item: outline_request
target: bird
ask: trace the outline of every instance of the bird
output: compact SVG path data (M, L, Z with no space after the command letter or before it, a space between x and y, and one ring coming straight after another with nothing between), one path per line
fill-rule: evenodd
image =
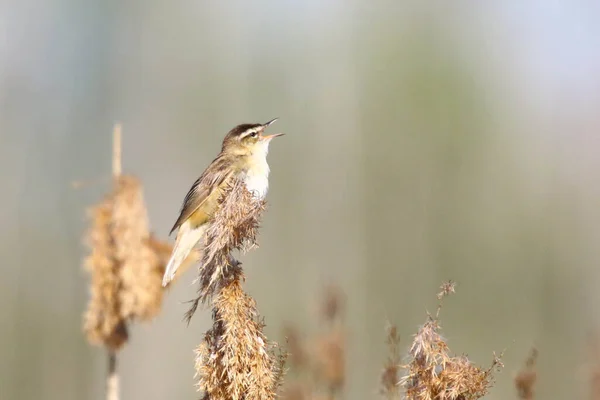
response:
M254 198L260 200L264 199L268 191L269 184L268 180L270 169L267 160L271 140L285 134L281 133L269 135L263 135L266 128L279 119L275 118L265 123L246 123L238 125L229 131L223 139L220 153L216 157L193 184L184 198L179 215L169 234L177 230L175 243L163 277L162 286L167 286L173 279L178 269L194 248L199 243L212 220L213 215L217 209L223 189L235 178L241 179Z

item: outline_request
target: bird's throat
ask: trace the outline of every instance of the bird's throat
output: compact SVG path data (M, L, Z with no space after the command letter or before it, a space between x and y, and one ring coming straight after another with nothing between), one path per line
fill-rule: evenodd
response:
M253 193L254 197L260 200L264 199L268 191L268 179L270 170L266 158L266 153L259 152L251 155L248 160L248 165L243 176L244 182L248 190Z

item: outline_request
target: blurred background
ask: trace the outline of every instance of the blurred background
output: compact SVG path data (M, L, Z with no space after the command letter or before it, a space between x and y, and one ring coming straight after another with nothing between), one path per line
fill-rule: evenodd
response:
M281 118L270 130L288 134L271 145L269 209L264 218L260 248L245 256L246 288L257 301L271 339L283 341L282 326L292 321L305 332L315 328L319 294L327 283L339 284L347 298L348 347L346 399L377 398L378 378L386 356L385 321L397 323L405 351L428 311L435 311L437 287L446 279L457 281L457 294L446 301L442 313L444 333L453 352L466 353L478 364L489 365L493 352L505 350L505 367L488 399L517 398L511 381L533 345L539 347L539 399L587 398L590 381L587 366L596 356L589 351L589 336L598 324L600 212L599 152L600 60L600 5L593 1L392 1L212 2L25 0L20 2L5 0L0 5L0 177L3 187L0 202L0 399L103 399L106 357L103 348L89 347L81 331L82 314L88 300L88 274L81 267L87 208L110 189L111 129L116 120L123 123L123 169L142 178L153 232L165 240L188 188L218 152L223 135L236 124ZM192 352L210 325L209 311L199 311L188 328L181 320L194 291L192 268L168 294L161 315L150 324L133 326L130 342L120 356L122 399L196 398ZM71 188L76 179L92 183L81 189Z

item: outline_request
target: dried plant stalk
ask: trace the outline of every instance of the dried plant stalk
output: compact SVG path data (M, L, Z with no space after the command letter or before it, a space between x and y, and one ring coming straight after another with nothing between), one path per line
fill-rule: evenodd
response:
M119 378L117 368L117 357L115 352L109 351L108 360L108 370L106 384L106 400L119 400Z
M233 250L246 250L256 245L260 215L264 209L264 202L254 199L241 181L235 180L225 189L213 221L205 234L198 280L199 284L198 297L188 315L188 320L192 316L199 302L205 303L211 300L213 309L213 327L205 335L204 342L196 349L196 371L199 378L199 389L204 392L204 398L217 400L244 399L274 399L279 383L280 369L273 351L274 345L268 342L263 332L263 324L260 320L255 302L242 288L243 274L240 263L232 257Z
M389 351L389 355L382 372L380 380L380 392L387 400L395 399L400 397L399 384L400 380L399 376L400 368L400 350L399 346L400 342L400 338L396 326L390 325L387 330L387 343Z
M401 380L401 384L405 388L407 400L432 400L437 399L460 400L472 400L480 398L486 394L493 383L493 370L502 366L500 359L495 356L491 368L483 369L472 364L466 356L450 356L448 346L439 333L441 329L438 318L441 307L441 302L435 318L430 316L424 326L420 328L414 339L409 352L410 359L408 364L403 366L407 372ZM441 291L437 298L441 299L454 292L454 284L446 283L441 286Z
M535 395L534 389L537 378L536 364L538 353L536 348L533 348L525 363L524 368L519 371L514 381L519 398L523 400L534 400Z

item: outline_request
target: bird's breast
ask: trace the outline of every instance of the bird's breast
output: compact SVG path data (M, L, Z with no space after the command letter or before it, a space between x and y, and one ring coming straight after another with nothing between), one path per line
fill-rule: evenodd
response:
M254 160L244 174L244 183L249 191L254 194L255 198L262 200L266 196L268 189L268 179L270 170L265 158L256 160Z

